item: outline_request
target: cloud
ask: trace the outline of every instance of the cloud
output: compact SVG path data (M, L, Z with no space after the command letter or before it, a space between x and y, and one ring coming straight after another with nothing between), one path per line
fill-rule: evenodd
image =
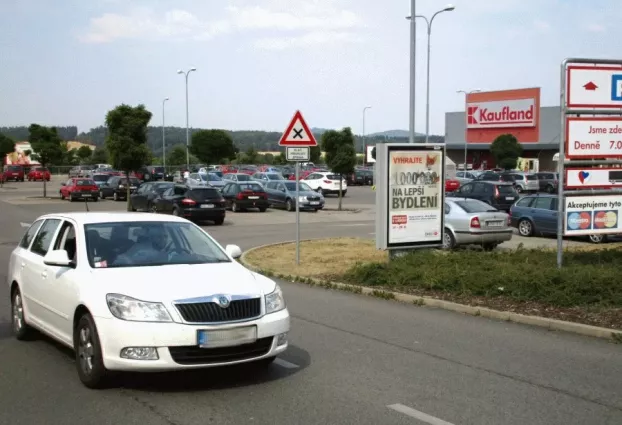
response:
M350 43L360 41L360 38L353 34L348 32L322 31L313 31L300 36L286 37L269 37L256 40L253 44L256 48L264 50L283 50L293 48L304 48L329 44L333 45L343 43Z
M551 30L551 26L548 22L541 20L535 20L533 23L534 28L538 31L541 32L548 32Z
M587 31L592 32L601 33L606 31L606 26L599 24L597 24L593 23L586 26L585 28Z
M124 39L143 40L207 39L228 33L245 32L298 33L285 35L281 37L271 36L254 43L257 47L266 48L277 46L282 50L285 46L300 47L339 41L347 42L356 38L349 32L363 26L359 16L353 12L338 7L339 0L264 0L259 6L255 0L253 5L230 5L225 8L223 17L211 20L204 19L186 10L176 9L157 16L151 9L135 9L125 14L107 13L95 18L91 19L87 30L80 35L80 40L86 43L106 43Z

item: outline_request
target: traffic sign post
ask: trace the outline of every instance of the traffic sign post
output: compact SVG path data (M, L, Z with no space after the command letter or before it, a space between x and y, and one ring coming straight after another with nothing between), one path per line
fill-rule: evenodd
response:
M561 65L560 103L561 115L561 130L559 146L558 173L557 265L561 268L563 263L563 236L622 233L622 197L617 195L622 195L622 168L592 168L599 165L622 165L622 60L583 59L571 58L563 61Z
M294 115L279 142L279 146L286 146L286 157L287 161L295 162L296 199L295 203L296 223L296 264L300 265L300 209L299 205L300 193L300 187L299 183L300 177L300 162L308 162L310 158L310 148L317 146L317 142L299 109Z

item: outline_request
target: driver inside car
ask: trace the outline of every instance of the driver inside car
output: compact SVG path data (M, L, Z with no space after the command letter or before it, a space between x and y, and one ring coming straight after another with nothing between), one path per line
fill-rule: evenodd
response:
M168 236L165 230L159 226L153 226L153 227L137 229L135 233L136 239L136 243L132 246L124 253L118 256L112 265L137 264L166 264L169 260L169 255L166 251Z

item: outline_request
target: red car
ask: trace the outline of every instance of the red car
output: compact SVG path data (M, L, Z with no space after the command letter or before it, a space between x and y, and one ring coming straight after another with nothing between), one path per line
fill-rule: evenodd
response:
M49 171L47 168L39 167L34 167L27 175L27 180L30 181L35 181L39 180L44 181L42 180L50 181L51 176Z
M448 192L453 192L459 189L460 187L460 181L455 179L451 179L447 178L445 181L445 191Z
M61 184L62 186L59 191L61 199L68 199L72 202L81 199L86 201L89 200L98 201L99 194L99 190L94 180L83 178L73 178Z
M10 165L6 167L5 166L5 170L2 176L3 181L19 181L23 182L25 178L24 168L20 165Z
M309 175L313 173L314 172L310 170L306 170L304 171L300 171L299 176L299 180L301 180L305 178ZM295 181L295 173L294 173L290 175L288 179L289 180Z

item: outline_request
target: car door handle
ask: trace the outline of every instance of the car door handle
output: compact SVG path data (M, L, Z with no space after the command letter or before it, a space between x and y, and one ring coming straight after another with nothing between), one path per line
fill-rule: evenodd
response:
M46 279L48 275L47 272L48 271L45 271L41 272L41 277L44 279Z

